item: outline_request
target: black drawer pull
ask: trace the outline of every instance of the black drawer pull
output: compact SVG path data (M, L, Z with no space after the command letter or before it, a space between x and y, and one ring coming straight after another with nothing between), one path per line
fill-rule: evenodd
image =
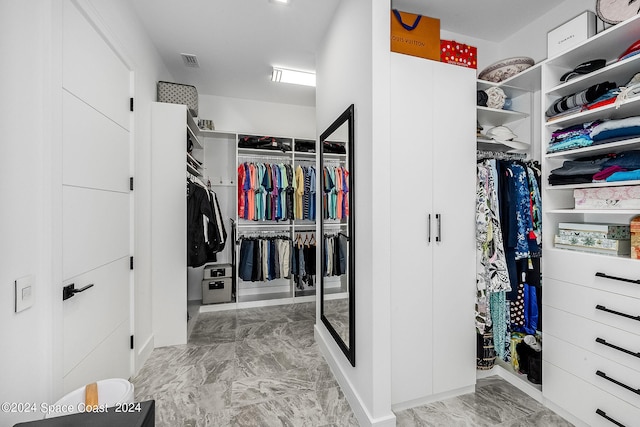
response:
M598 370L595 374L609 381L634 393L640 395L640 389L635 389L627 385L608 376L603 372Z
M604 418L614 424L620 427L626 427L625 425L608 416L607 415L605 412L600 409L596 409L596 414Z
M631 283L638 284L640 284L640 280L636 280L632 279L622 278L614 276L611 276L601 272L596 272L595 275L596 277L600 277L615 280Z
M607 342L606 340L598 337L596 340L597 343L604 345L617 350L639 358L640 358L640 352L634 352L632 351Z
M224 281L216 281L214 282L209 282L208 285L209 290L225 289L224 288Z
M620 316L638 321L640 321L640 316L635 316L617 311L609 309L604 306L598 304L595 308L598 310L604 311L610 313Z
M225 269L214 269L216 270L212 270L211 274L213 278L219 277L223 277L225 273Z

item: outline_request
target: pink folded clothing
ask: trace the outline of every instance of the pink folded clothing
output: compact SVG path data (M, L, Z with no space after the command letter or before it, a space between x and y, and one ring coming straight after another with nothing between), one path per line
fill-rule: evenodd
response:
M614 165L606 168L601 171L593 175L593 181L603 181L614 173L616 172L625 171L626 169Z

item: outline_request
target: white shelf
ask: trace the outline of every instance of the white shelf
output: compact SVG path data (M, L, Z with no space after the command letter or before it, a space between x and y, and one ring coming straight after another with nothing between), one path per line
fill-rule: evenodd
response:
M619 86L626 84L638 71L640 67L640 55L636 55L619 62L615 62L603 68L587 74L574 78L551 89L547 93L547 95L560 97L577 93L595 84L601 83L605 81L613 81Z
M512 147L506 145L492 139L477 137L477 148L480 150L498 151L507 152L519 152L523 150L516 150Z
M530 115L522 112L507 110L501 110L487 107L477 106L477 118L480 123L484 125L498 126L502 125L529 117Z
M478 79L477 84L478 89L483 90L492 87L500 87L510 99L529 92L534 92L540 89L541 73L541 69L542 63L538 63L527 69L501 82L497 83L487 81Z
M576 209L571 208L567 209L555 209L546 211L547 214L561 215L568 214L596 214L619 215L633 215L640 214L640 209L631 210L629 209Z
M632 181L620 181L612 182L592 183L578 184L556 185L552 186L550 185L545 188L548 190L557 190L578 189L611 187L640 185L640 180L634 180Z
M598 108L579 112L574 114L546 121L546 127L564 127L589 122L598 119L619 119L633 116L640 115L640 96L634 98L628 99L621 103L620 107L617 110L614 103Z
M258 149L244 148L238 147L238 153L240 157L263 156L263 157L270 156L286 158L292 159L292 152L290 151L282 152L284 151L278 150Z
M203 146L198 137L200 131L196 124L192 115L187 107L187 131L191 136L194 144L194 148L199 149L203 149Z
M612 153L617 153L629 150L640 149L640 138L633 138L629 139L623 140L605 144L594 145L592 146L546 154L545 157L551 159L555 159L559 158L564 159L575 159L587 156Z

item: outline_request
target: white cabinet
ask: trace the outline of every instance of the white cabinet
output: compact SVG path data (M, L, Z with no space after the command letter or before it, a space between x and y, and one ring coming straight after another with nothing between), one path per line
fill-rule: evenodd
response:
M470 387L475 384L475 332L473 318L475 279L475 145L474 100L475 74L472 70L404 55L391 53L391 219L391 276L392 404L398 407L433 399L436 395Z
M640 364L640 321L640 262L629 258L577 252L554 248L554 238L560 222L585 222L627 224L632 217L640 214L638 209L619 210L611 209L576 209L573 193L576 188L612 187L618 185L639 185L637 181L613 183L587 183L550 186L545 178L543 185L543 223L546 231L543 237L544 258L543 267L543 323L543 397L588 425L636 425L639 416ZM640 64L640 55L617 62L617 56L636 40L640 27L639 16L600 33L569 51L545 62L542 68L542 112L560 97L580 92L595 84L610 80L622 86L636 73ZM552 131L599 119L616 119L640 115L640 97L623 101L619 109L611 104L554 118L542 124L542 151L547 153ZM640 149L640 139L636 138L616 142L543 154L543 173L547 177L552 170L561 166L564 161ZM610 64L600 70L560 83L560 76L582 63L597 58L606 59Z

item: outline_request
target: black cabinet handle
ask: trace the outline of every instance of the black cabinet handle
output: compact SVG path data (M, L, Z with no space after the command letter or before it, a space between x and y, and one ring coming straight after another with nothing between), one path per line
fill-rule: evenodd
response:
M611 276L601 272L596 272L595 275L597 277L607 278L608 279L620 281L637 284L640 284L640 279L638 280L624 278L613 276Z
M440 214L436 214L437 228L436 242L440 242L442 241L441 230L441 216Z
M607 342L606 340L598 337L595 341L600 344L604 345L617 350L633 356L640 358L640 352L634 352L632 351Z
M635 316L606 308L607 307L598 304L595 308L598 310L604 311L613 314L623 317L638 321L640 321L640 316Z
M604 418L614 424L620 427L626 427L625 425L610 417L603 411L601 409L597 409L596 412L596 414Z
M427 225L427 240L429 244L431 241L431 214L428 214Z
M595 372L597 373L595 374L609 381L634 393L640 395L640 389L635 389L625 384L606 375L607 374L599 370Z

